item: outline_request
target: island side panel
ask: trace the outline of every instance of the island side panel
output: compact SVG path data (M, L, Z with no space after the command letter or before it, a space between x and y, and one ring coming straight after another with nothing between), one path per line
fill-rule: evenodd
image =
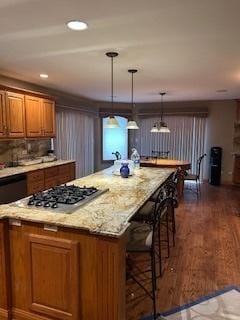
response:
M97 277L98 307L98 313L99 315L98 320L112 320L110 319L124 320L126 312L125 307L125 294L126 272L125 260L126 250L126 238L124 234L120 239L114 239L108 238L102 239L100 238L97 243Z
M0 320L3 320L10 319L10 311L9 313L10 305L10 287L9 266L9 256L8 235L8 221L4 219L5 220L0 220Z
M10 226L11 271L13 316L15 320L52 320L54 316L64 320L125 320L125 251L124 240L92 235L85 231L65 228L58 228L57 232L44 231L43 224L22 222L21 226ZM49 290L45 289L44 280L49 282ZM59 300L54 297L60 297L64 300L59 305ZM75 285L75 289L68 290ZM62 289L66 288L66 292Z

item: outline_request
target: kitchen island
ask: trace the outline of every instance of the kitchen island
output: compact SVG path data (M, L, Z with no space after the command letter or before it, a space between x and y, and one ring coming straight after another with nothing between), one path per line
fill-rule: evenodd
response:
M173 169L143 168L127 179L112 175L112 169L110 168L70 182L78 186L93 186L99 189L107 188L110 190L75 210L72 214L57 213L48 209L23 208L6 205L0 206L0 319L29 320L48 320L52 319L77 320L125 320L125 250L126 232L131 218L156 190L159 186L165 182L172 173Z

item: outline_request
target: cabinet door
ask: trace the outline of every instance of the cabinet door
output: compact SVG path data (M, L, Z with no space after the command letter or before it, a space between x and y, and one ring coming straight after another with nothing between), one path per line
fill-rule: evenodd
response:
M26 119L26 131L27 137L38 137L43 135L42 120L42 99L32 96L25 96Z
M54 137L55 135L55 102L50 100L43 99L42 103L43 111L43 124L44 136L50 137Z
M79 291L78 268L79 264L78 257L78 243L74 241L39 235L31 234L26 236L27 271L28 279L28 298L29 308L33 311L44 314L49 317L64 320L80 320L79 307Z
M16 93L8 92L7 93L6 105L7 113L7 136L10 137L24 137L25 135L25 110L24 95Z
M75 163L69 163L71 164L67 164L59 166L59 184L63 184L73 180L75 179Z
M6 118L5 101L5 93L4 91L0 91L0 137L5 137L6 135L6 128L7 130L6 123Z
M57 185L58 185L59 181L58 177L59 167L57 166L53 166L55 167L45 169L44 175L45 185L45 189L48 189L53 187Z
M9 313L8 309L9 309L10 296L9 265L9 256L7 240L7 222L6 220L2 220L1 222L0 220L0 319L8 319Z
M29 172L27 175L27 191L28 195L30 195L44 190L45 189L44 180L44 170L36 170L38 171Z
M233 182L237 184L240 184L240 158L239 156L235 156L234 171L233 178Z

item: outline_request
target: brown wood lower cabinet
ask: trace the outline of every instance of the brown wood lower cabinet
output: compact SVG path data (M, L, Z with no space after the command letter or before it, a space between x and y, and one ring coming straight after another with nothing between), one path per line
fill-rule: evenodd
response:
M8 230L8 224L7 220L3 220L5 221L0 221L0 320L7 319L9 319L10 315L9 308L10 310L10 281L9 264L10 266L9 259L9 251Z
M71 181L75 179L75 162L65 164L61 165L55 166L49 168L36 170L37 171L29 172L27 175L27 191L28 195L42 191L53 187L59 184L62 184Z
M233 182L236 184L240 184L240 155L235 155L234 167L233 178Z
M78 319L79 311L79 276L77 269L79 264L78 257L79 252L78 247L78 242L64 239L60 239L53 237L31 234L27 234L25 238L26 242L26 266L29 289L28 292L28 300L29 308L33 311L61 319L67 320L74 319Z
M106 320L125 320L125 238L116 239L89 234L85 231L66 228L59 228L56 232L52 232L42 224L22 222L18 226L7 220L0 220L0 256L1 260L0 271L0 320Z

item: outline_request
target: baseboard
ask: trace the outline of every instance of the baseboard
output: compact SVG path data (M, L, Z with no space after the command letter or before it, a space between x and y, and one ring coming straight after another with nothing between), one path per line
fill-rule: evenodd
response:
M8 310L0 308L0 320L6 320L10 319L9 316L10 315Z
M12 311L12 320L52 320L49 318L47 318L43 316L38 315L34 313L28 312L17 308L13 308Z

